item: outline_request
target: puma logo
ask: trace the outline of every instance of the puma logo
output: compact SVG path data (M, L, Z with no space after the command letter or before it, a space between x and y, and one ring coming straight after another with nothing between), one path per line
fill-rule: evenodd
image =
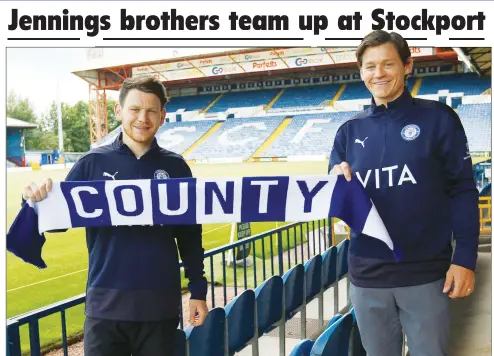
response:
M365 146L364 144L367 139L369 138L367 137L362 141L359 139L355 139L354 143L358 143L362 145L362 147L366 148L365 147Z
M103 175L105 177L109 177L113 179L114 180L115 180L115 176L119 173L117 172L113 175L112 175L106 172L104 172Z

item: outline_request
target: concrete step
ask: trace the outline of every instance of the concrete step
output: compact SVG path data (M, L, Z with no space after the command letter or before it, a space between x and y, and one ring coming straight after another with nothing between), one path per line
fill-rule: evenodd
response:
M492 248L491 250L491 243L488 243L484 244L479 244L478 251L481 252L491 252Z
M490 244L491 242L491 236L489 235L481 235L479 238L479 244Z

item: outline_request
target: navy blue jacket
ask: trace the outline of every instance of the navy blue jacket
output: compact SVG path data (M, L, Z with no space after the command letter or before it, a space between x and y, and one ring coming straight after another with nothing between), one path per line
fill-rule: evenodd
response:
M207 292L207 282L204 276L202 237L202 225L178 225L176 226L126 226L95 228L86 228L86 234L89 259L86 305L86 316L97 318L130 321L155 321L178 316L181 299L181 284L177 243L181 258L184 263L185 275L189 280L189 287L191 298L205 300ZM93 149L81 158L74 166L65 180L74 181L140 179L173 178L192 177L190 168L181 156L161 148L155 140L150 150L138 159L126 145L121 142L121 134L112 144Z
M349 252L349 278L355 285L363 287L396 287L423 284L444 278L451 263L474 270L476 266L479 231L478 192L474 183L472 164L465 133L459 118L453 109L440 102L415 98L405 89L405 93L387 106L375 104L374 100L369 108L342 125L337 132L330 158L329 169L343 161L348 162L354 173L353 179L359 179L372 199L402 258L401 262L396 263L391 252L383 242L362 234L358 236L352 231ZM452 236L456 241L455 253L452 250Z

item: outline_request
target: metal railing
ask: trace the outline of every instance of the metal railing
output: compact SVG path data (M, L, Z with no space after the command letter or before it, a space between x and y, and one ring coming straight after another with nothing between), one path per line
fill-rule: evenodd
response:
M327 249L335 244L333 229L329 219L314 221L293 223L207 251L204 256L204 263L209 285L208 297L212 307L219 306L226 306L228 302L244 290L255 288L264 281L274 275L281 276L292 267L298 264L303 264L317 254L321 254ZM85 303L85 293L9 319L7 323L7 356L21 356L21 342L20 327L27 324L29 328L29 347L31 355L36 356L41 355L40 331L39 324L40 319L56 314L60 314L61 332L61 343L64 355L68 355L68 340L66 320L66 310ZM184 329L184 320L180 309L180 327ZM242 258L238 259L237 252L249 250L249 254L241 253ZM216 288L217 281L221 287ZM216 303L219 296L220 303Z

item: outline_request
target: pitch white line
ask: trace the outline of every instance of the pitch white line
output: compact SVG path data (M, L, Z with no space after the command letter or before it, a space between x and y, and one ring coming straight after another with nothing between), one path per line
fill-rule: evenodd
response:
M78 273L85 271L87 271L87 269L88 268L73 272L67 274L37 282L19 287L8 290L6 291L9 292L21 289L35 285L37 285L43 283L61 278ZM216 228L203 233L203 235L207 234L214 231L221 229L228 226L232 226L229 224Z
M63 275L56 277L37 282L8 290L6 291L9 292L21 289L35 285L50 281L65 277L71 275L85 271L87 271L87 268L85 269L73 272Z
M231 224L228 224L224 225L220 227L210 230L207 230L209 231L203 233L203 235L207 234L214 231L221 229L225 227L231 226Z

